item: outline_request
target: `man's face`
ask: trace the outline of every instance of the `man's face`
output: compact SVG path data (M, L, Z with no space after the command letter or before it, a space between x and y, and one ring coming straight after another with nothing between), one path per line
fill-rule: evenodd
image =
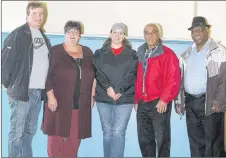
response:
M42 8L32 8L34 9L30 9L30 12L28 16L27 14L27 21L28 23L31 27L40 28L43 22L44 18L44 9Z
M159 39L159 35L158 28L154 25L148 25L150 26L146 26L144 29L144 37L149 47L150 48L154 46L158 43Z
M209 35L208 28L204 27L196 27L192 29L191 32L191 36L194 42L198 45L200 45L204 43L208 40Z

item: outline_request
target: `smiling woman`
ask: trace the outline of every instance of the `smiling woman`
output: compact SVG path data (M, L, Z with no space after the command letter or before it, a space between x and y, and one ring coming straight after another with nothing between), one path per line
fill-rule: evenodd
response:
M103 131L103 139L104 157L123 157L124 153L125 143L125 134L132 110L134 97L134 84L136 76L136 69L138 60L136 54L135 50L133 50L131 44L125 37L127 30L126 26L122 23L115 23L112 27L110 33L110 37L106 41L101 49L98 49L95 53L93 62L95 70L95 76L97 81L95 101L97 102L97 106L100 118Z
M43 132L48 135L48 156L51 157L56 156L69 157L73 157L77 154L81 139L87 138L91 137L91 109L93 102L92 92L94 80L94 72L92 64L92 58L93 54L89 47L83 46L78 43L81 35L81 26L79 22L73 21L68 21L65 25L64 29L65 35L65 39L64 43L52 47L52 58L46 84L47 96L48 100L45 101L43 122L42 127Z

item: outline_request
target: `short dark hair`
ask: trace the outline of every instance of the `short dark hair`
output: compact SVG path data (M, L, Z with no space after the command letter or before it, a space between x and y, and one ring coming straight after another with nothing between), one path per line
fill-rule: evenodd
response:
M28 16L30 13L30 9L43 8L44 10L43 3L41 2L34 1L29 3L28 4L26 8L26 12Z
M67 34L65 33L72 29L75 29L79 31L81 35L82 31L82 27L80 22L76 21L73 21L71 20L67 22L64 27L64 33Z

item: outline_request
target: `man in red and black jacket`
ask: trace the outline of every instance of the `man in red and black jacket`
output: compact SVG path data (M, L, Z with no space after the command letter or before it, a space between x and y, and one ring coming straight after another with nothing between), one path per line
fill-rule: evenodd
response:
M144 44L139 47L137 53L139 61L137 69L137 76L135 88L135 109L137 112L137 122L138 138L141 152L143 157L156 157L156 143L157 145L157 149L158 157L170 157L170 119L171 115L172 101L177 95L179 91L180 81L180 74L179 61L177 57L171 49L167 47L162 44L161 36L162 32L160 24L147 24L144 29L144 37L146 41Z

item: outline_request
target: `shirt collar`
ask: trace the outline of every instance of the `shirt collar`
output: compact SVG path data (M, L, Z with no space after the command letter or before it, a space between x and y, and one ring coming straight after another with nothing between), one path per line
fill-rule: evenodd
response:
M161 42L161 39L154 47L150 49L148 46L147 42L146 45L146 52L152 52L157 49L158 45L159 46Z
M208 50L209 49L210 39L210 37L206 42L202 49L199 51ZM197 50L196 43L193 48L193 51L194 49L197 53L198 51Z

